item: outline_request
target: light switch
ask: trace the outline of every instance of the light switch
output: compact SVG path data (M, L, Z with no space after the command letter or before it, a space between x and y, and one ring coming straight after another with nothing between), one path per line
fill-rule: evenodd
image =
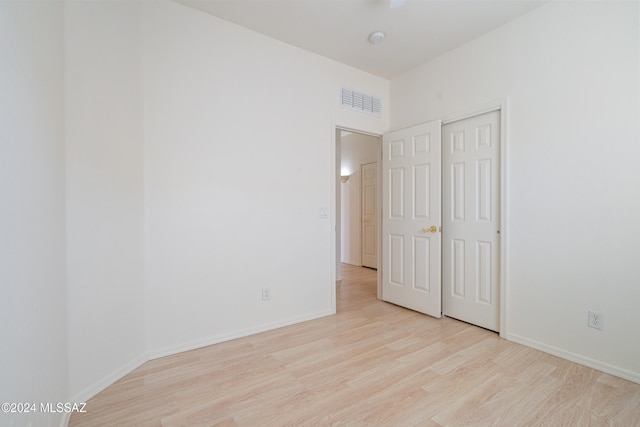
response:
M328 214L328 208L326 208L322 207L318 209L318 217L324 219L328 219L329 215Z

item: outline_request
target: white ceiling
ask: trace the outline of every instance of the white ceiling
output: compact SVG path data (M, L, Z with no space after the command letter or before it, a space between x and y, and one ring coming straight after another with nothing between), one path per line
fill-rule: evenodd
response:
M514 19L547 2L549 0L406 0L403 6L393 9L389 7L390 0L173 0L180 3L285 42L379 76L390 79L401 74ZM368 43L369 34L378 29L387 35L382 43L375 45Z

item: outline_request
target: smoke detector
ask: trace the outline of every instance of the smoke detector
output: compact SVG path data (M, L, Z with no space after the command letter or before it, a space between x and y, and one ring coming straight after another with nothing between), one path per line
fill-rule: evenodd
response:
M369 37L369 42L373 44L377 44L381 43L384 39L385 38L385 34L381 31L376 31L372 33L371 33Z

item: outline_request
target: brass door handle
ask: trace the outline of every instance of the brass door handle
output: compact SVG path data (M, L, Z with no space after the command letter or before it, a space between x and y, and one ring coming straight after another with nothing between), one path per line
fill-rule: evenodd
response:
M430 232L433 233L437 232L437 227L435 225L428 228L423 228L422 227L421 232L426 233Z

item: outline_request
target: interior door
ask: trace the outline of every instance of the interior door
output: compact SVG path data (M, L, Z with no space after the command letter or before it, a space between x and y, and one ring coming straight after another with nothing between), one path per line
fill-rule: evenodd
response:
M447 124L443 128L442 154L443 166L443 314L495 331L499 331L499 261L500 167L500 111L488 113Z
M375 161L374 163L363 164L361 167L361 262L363 266L377 269L377 263L378 253L377 248L378 244L377 219L377 182L378 178L377 173L378 165Z
M382 163L383 185L382 260L383 264L382 281L382 299L389 302L436 317L441 317L441 121L435 121L383 135Z

